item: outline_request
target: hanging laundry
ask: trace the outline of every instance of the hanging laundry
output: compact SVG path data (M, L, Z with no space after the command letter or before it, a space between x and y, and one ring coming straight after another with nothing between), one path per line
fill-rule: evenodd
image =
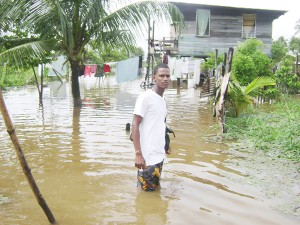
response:
M90 70L90 68L91 70L90 65L85 65L84 76L84 77L91 76Z
M94 76L96 72L97 68L97 67L96 63L95 65L91 65L90 68L90 72L92 76Z
M200 82L200 74L201 68L200 70L201 65L201 61L202 60L198 59L196 61L195 59L195 64L193 74L194 72L194 84L197 86L199 86Z
M182 60L180 59L175 59L174 68L173 76L176 78L181 78L181 68Z
M187 58L182 58L181 61L181 74L185 74L184 75L189 73L189 68L188 70L189 63Z
M106 73L111 72L110 66L108 64L104 64L103 68L103 72Z
M188 58L188 72L189 74L193 74L194 72L195 62L196 61L191 58Z
M168 64L170 71L171 79L174 79L174 69L176 60L177 59L169 56L168 57Z
M97 67L96 74L93 76L98 77L103 77L104 76L103 67L99 65L97 65Z
M139 57L134 57L136 58L130 58L126 60L121 61L117 63L116 72L116 79L118 83L119 83L136 79L138 77L139 65Z

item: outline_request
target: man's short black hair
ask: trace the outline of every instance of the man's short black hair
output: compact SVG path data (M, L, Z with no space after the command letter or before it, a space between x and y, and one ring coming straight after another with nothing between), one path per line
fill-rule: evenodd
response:
M155 66L153 74L155 75L157 73L158 69L162 68L166 68L169 69L168 65L163 63L159 64Z

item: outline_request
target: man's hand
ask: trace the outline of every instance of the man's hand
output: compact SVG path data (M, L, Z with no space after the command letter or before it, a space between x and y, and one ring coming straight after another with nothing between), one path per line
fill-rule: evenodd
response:
M135 163L135 167L137 167L139 169L145 169L146 165L146 164L141 151L140 152L136 152Z

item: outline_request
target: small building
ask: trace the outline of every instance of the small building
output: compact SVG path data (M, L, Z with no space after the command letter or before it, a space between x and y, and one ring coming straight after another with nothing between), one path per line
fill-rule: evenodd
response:
M174 28L171 27L171 32L170 37L163 38L162 42L164 51L169 50L172 55L200 57L204 58L217 49L218 49L219 53L227 52L229 47L236 47L239 42L243 42L249 38L256 38L260 40L264 43L264 51L267 55L271 56L272 32L272 22L287 11L281 10L271 10L265 9L243 8L197 4L176 2L173 2L184 15L184 20L186 25L186 29L180 31L180 33L175 33Z

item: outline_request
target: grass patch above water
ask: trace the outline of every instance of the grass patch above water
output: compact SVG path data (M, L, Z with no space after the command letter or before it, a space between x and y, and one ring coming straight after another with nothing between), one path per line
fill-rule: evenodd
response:
M253 144L256 149L266 151L281 157L288 158L300 162L300 98L284 97L281 101L271 105L264 105L251 111L251 113L246 113L237 118L227 118L227 124L228 131L225 135L226 137L241 140L245 140Z

